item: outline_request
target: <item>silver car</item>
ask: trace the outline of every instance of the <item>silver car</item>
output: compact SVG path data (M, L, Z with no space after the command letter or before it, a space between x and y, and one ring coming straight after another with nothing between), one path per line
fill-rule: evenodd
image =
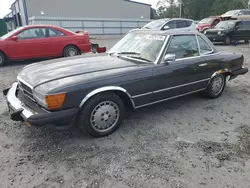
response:
M173 30L190 31L197 31L196 29L196 25L194 21L195 20L180 18L167 18L163 19L160 19L152 21L141 28L143 29L160 30Z

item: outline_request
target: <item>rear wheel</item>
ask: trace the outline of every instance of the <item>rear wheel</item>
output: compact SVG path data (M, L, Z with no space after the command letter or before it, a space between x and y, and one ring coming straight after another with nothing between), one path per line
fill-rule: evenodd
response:
M4 55L1 51L0 53L0 67L5 65L6 62L6 58L5 53Z
M222 74L219 74L217 75L211 79L211 80L205 91L206 96L213 99L216 98L218 98L223 92L225 88L226 82L226 76Z
M66 47L65 48L63 53L64 57L71 57L76 56L80 54L78 48L75 46L71 45Z
M229 45L231 44L231 38L229 36L225 36L227 37L224 39L224 44Z
M123 119L125 110L123 102L118 96L112 93L102 93L104 94L99 94L90 99L82 109L79 116L77 124L80 129L84 132L91 136L96 137L101 137L106 136L112 133L118 128L120 124Z

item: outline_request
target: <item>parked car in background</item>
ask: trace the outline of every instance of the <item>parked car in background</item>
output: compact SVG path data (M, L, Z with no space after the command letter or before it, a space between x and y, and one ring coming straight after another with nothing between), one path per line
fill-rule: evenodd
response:
M197 24L201 21L199 20L194 20L194 23Z
M215 27L220 21L222 21L221 17L219 16L210 16L212 17L205 18L198 22L197 26L196 27L198 31L204 33L205 30Z
M22 60L35 59L46 58L63 57L74 56L78 55L82 53L86 53L91 52L91 45L89 39L89 35L87 31L82 34L78 34L68 30L58 27L54 26L40 25L33 25L31 26L20 27L8 33L0 38L0 66L4 66L7 60Z
M244 10L231 10L227 12L226 13L221 15L222 19L225 20L229 20L234 17L236 17L242 15L250 15L250 10L246 9L242 9Z
M210 98L217 98L223 93L228 75L232 79L233 79L248 72L248 69L243 67L244 59L242 54L222 52L218 52L210 41L204 35L197 32L189 32L140 30L130 32L123 38L106 54L85 58L83 57L59 59L38 63L26 66L18 76L16 81L10 88L3 91L7 98L11 119L17 121L25 121L28 125L37 127L48 126L60 129L68 128L76 125L83 131L94 137L100 137L109 135L117 129L124 117L125 109L136 109L187 95L193 93L202 92Z
M213 42L222 42L227 45L231 44L232 41L237 41L244 40L247 44L250 39L250 21L233 20L229 20L227 21L223 21L216 25L215 28L206 30L205 33L206 36Z
M166 18L164 19L160 19L152 21L141 28L142 29L160 30L175 30L190 31L194 31L196 30L196 26L193 20L189 19L177 18Z

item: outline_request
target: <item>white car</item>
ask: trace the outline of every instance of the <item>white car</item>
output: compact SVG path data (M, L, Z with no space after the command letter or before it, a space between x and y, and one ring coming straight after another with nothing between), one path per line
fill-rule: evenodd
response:
M197 31L195 22L193 21L195 20L180 18L167 18L163 19L160 19L152 21L147 24L140 29L144 29L159 30L173 30L190 31Z

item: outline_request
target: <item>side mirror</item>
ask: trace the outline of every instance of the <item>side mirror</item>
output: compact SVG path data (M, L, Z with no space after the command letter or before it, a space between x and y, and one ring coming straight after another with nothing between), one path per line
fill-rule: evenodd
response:
M175 61L176 59L176 55L174 54L168 54L166 55L165 55L164 59L164 63L170 63Z
M12 39L10 40L17 41L18 40L18 36L14 36L10 38Z
M170 29L169 26L167 26L167 25L163 27L163 30L169 30Z
M239 30L239 27L237 26L236 25L235 30Z

